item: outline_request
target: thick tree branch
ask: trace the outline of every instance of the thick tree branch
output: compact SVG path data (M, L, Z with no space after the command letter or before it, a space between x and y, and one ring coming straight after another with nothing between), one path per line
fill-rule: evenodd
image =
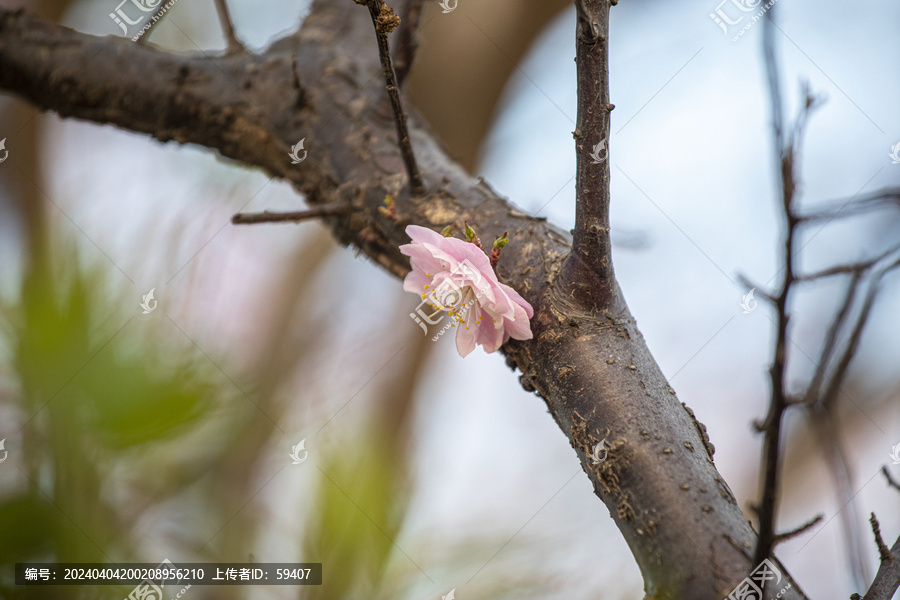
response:
M509 232L511 240L496 265L500 278L520 292L534 307L533 340L508 342L502 349L510 366L520 368L523 388L538 392L579 456L582 466L628 544L644 576L646 592L658 600L682 598L722 600L755 566L739 548L751 549L756 539L730 490L712 462L712 447L704 428L680 402L647 347L614 279L609 282L611 310L591 313L560 292L559 273L572 248L567 232L523 213L457 166L411 113L409 135L416 146L429 192L420 198L410 193L392 121L381 108L384 92L380 86L367 86L380 65L371 45L371 22L342 3L318 0L299 33L284 39L259 56L244 53L218 58L172 56L116 38L94 38L17 13L0 10L0 86L46 110L153 135L159 140L198 144L291 182L312 207L347 203L353 210L343 218L325 220L341 243L355 245L396 276L405 276L410 264L397 248L408 241L404 225L415 223L439 230L449 223L467 221L480 232ZM600 465L591 462L591 450L609 430L609 456ZM299 165L291 165L290 145L305 137L310 155ZM394 197L397 217L389 218L378 211L387 193ZM796 586L781 597L787 600L804 597Z

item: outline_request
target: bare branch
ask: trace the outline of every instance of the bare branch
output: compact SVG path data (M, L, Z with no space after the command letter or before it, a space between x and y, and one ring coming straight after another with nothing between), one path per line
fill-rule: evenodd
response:
M873 512L870 521L880 557L880 565L878 571L863 600L891 600L900 585L900 537L894 544L892 548L888 549L881 535L880 526ZM854 594L855 598L859 598L858 594Z
M267 211L260 213L240 213L233 215L231 223L236 224L280 223L285 222L298 222L330 216L345 215L350 212L350 208L345 205L322 205L307 210L299 211L278 213Z
M877 294L881 280L885 274L900 266L900 258L881 269L870 277L867 293L859 312L843 353L833 371L829 384L819 400L820 404L826 407L832 406L837 398L840 389L844 382L847 371L854 357Z
M215 0L216 7L220 21L227 44L227 53L235 53L245 51L243 44L237 39L234 26L225 0Z
M412 195L422 196L425 192L425 187L412 148L407 125L407 116L404 110L395 71L392 62L388 41L388 35L400 24L400 20L386 4L383 0L353 0L357 3L366 5L369 9L376 34L380 58L388 94L394 114L399 146L409 179Z
M882 466L881 471L886 479L889 486L894 488L900 492L900 485L890 474L886 466Z
M828 203L833 207L815 211L799 217L804 223L826 220L831 220L837 217L844 217L856 215L869 210L874 210L893 205L900 206L900 188L893 187L884 189L860 196L856 196L846 200L839 200Z
M794 270L794 241L798 222L794 210L795 192L797 181L794 171L794 163L801 142L803 129L808 114L814 105L814 101L808 93L791 137L786 144L783 138L782 107L774 45L771 32L774 17L771 13L765 25L764 46L765 63L769 80L773 134L776 144L777 161L781 175L779 180L785 231L785 246L783 252L783 278L780 290L774 297L777 322L773 361L770 368L771 394L769 409L761 428L764 434L763 451L763 475L761 499L758 506L759 524L759 536L753 561L758 564L770 557L775 542L780 476L781 429L784 413L790 405L786 389L787 331L789 319L788 302L795 279Z
M885 543L882 537L879 523L873 511L870 515L870 522L875 539L877 547L879 551L880 560L883 562L892 559L890 552L890 550Z
M576 217L571 254L566 261L557 285L560 297L589 313L615 309L610 305L616 294L612 259L609 220L610 183L609 146L610 113L614 107L609 99L608 42L610 0L576 0L578 19L576 39L577 91L578 114L575 133L577 166L576 183Z
M843 300L837 313L833 319L825 338L817 367L804 395L803 403L808 406L818 403L820 396L820 392L827 368L831 361L838 335L846 320L855 299L862 273L861 271L856 271L853 275L849 283Z
M839 265L806 275L799 275L795 278L797 282L809 282L837 275L863 273L888 257L900 251L900 243L868 260L844 265Z
M792 530L776 535L774 543L776 545L782 543L799 536L800 535L813 527L823 520L824 516L825 515L819 514L811 520Z

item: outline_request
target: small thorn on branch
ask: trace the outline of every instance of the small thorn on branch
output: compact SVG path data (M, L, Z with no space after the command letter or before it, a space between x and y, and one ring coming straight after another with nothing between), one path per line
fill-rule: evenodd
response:
M350 208L345 205L323 205L306 210L278 213L267 211L259 213L238 213L233 216L231 222L238 225L247 224L289 222L299 222L323 217L332 216L345 215L350 212Z
M400 19L383 0L353 0L358 4L368 6L376 33L377 43L387 90L394 114L399 146L410 183L412 194L419 197L425 193L425 187L412 149L407 126L407 116L403 108L397 77L392 61L388 41L388 36L400 23Z

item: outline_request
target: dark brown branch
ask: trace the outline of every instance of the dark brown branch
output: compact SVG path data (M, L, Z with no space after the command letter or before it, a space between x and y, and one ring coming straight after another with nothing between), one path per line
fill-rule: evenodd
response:
M225 0L215 0L216 7L223 32L225 36L227 44L227 53L234 53L246 50L243 45L236 36L235 30L231 16Z
M868 260L850 264L838 265L809 274L805 275L799 275L795 278L797 282L809 282L838 275L864 273L886 258L900 251L900 243Z
M576 184L576 218L573 237L572 251L565 263L557 285L560 296L587 313L606 311L614 312L615 282L611 253L609 217L610 188L609 147L610 114L613 108L609 96L608 45L610 0L576 0L578 19L576 37L577 99L578 109L576 129L574 133L577 165Z
M413 151L408 131L407 116L403 106L396 74L392 62L387 35L399 25L400 20L386 4L383 0L353 0L359 4L363 4L368 7L375 30L382 69L395 120L399 146L410 184L412 195L420 196L424 194L425 188Z
M796 279L794 268L794 246L799 220L795 210L795 196L798 183L796 164L809 115L816 106L816 100L804 86L804 101L789 135L785 138L783 118L784 111L773 35L775 10L771 10L764 25L763 50L770 94L770 106L776 163L780 173L778 180L781 194L780 203L784 221L785 235L783 254L783 277L780 290L774 297L777 323L772 364L770 368L771 390L769 409L761 427L764 437L763 443L761 497L757 511L759 518L759 536L753 560L758 564L771 556L776 540L775 528L777 524L778 500L780 488L781 454L781 436L784 413L793 403L787 392L786 372L789 313L789 301Z
M466 174L427 130L412 123L418 154L434 176L434 189L424 197L409 197L392 123L381 115L382 89L367 85L379 68L379 58L366 48L371 20L340 2L317 0L299 33L280 40L260 55L246 53L213 58L170 55L120 39L91 37L20 13L0 9L0 86L44 110L152 135L161 140L197 144L286 180L313 206L348 203L352 213L325 221L341 244L352 245L399 278L409 272L409 260L397 249L409 240L404 231L406 221L441 230L447 223L468 221L478 231L509 231L511 239L498 266L500 279L521 293L534 306L533 340L508 342L501 348L509 366L520 369L523 388L539 393L636 559L648 589L659 599L722 597L751 571L755 565L728 540L750 549L756 539L739 505L714 464L709 437L696 417L681 403L653 357L616 283L612 283L616 313L590 315L556 293L553 278L572 250L568 232L522 212L480 180ZM289 147L307 135L313 149L300 167L290 164ZM401 205L404 223L378 213L388 193ZM591 451L609 428L609 457L599 465L592 464ZM805 598L795 585L782 600Z
M401 22L397 34L397 41L394 54L394 64L397 81L397 85L402 88L405 80L413 64L418 46L418 31L423 10L424 0L406 0L403 7Z
M890 550L885 543L882 537L879 523L873 511L870 515L870 522L875 539L876 545L878 549L881 562L887 561L892 559Z
M345 215L351 210L346 206L338 205L323 205L311 209L300 211L278 213L267 211L260 213L238 213L233 216L231 222L235 224L282 223L285 222L298 222L330 216Z
M882 466L881 471L885 478L889 486L894 488L900 492L900 485L890 474L886 466Z
M825 515L819 514L808 522L790 531L778 534L775 537L775 545L782 543L799 536L800 535L813 527L823 520L824 516Z
M881 535L880 526L873 512L870 521L880 556L880 565L873 581L862 600L891 600L900 585L900 537L894 544L892 548L888 549ZM853 597L860 598L855 593Z
M870 277L868 289L843 353L834 369L829 383L819 401L826 408L832 406L837 399L840 389L844 382L847 371L854 357L876 298L881 280L885 274L900 266L900 258L884 267Z

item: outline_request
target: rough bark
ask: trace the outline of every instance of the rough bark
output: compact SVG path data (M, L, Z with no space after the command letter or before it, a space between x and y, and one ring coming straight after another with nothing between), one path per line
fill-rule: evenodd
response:
M213 58L175 56L119 38L87 36L17 12L0 10L0 86L47 111L152 135L159 140L202 145L291 182L311 205L347 205L350 213L323 217L341 243L355 246L400 278L410 269L397 247L409 241L403 229L410 222L438 229L465 219L486 239L508 230L511 240L497 266L501 279L518 290L535 307L531 341L512 341L503 348L508 364L520 369L523 388L538 392L576 451L586 473L625 538L643 574L648 598L722 599L752 570L750 554L756 539L730 489L715 467L706 430L679 400L648 349L616 283L606 310L585 311L555 285L572 244L569 233L517 210L481 180L475 180L449 158L415 113L410 116L410 137L429 193L411 198L380 71L375 36L367 14L351 2L318 1L298 33L276 42L263 56L241 52ZM291 165L290 147L304 137L308 156L300 165ZM591 462L592 447L606 437L609 457L597 466ZM387 193L395 198L396 218L378 212ZM796 585L782 598L803 598Z

